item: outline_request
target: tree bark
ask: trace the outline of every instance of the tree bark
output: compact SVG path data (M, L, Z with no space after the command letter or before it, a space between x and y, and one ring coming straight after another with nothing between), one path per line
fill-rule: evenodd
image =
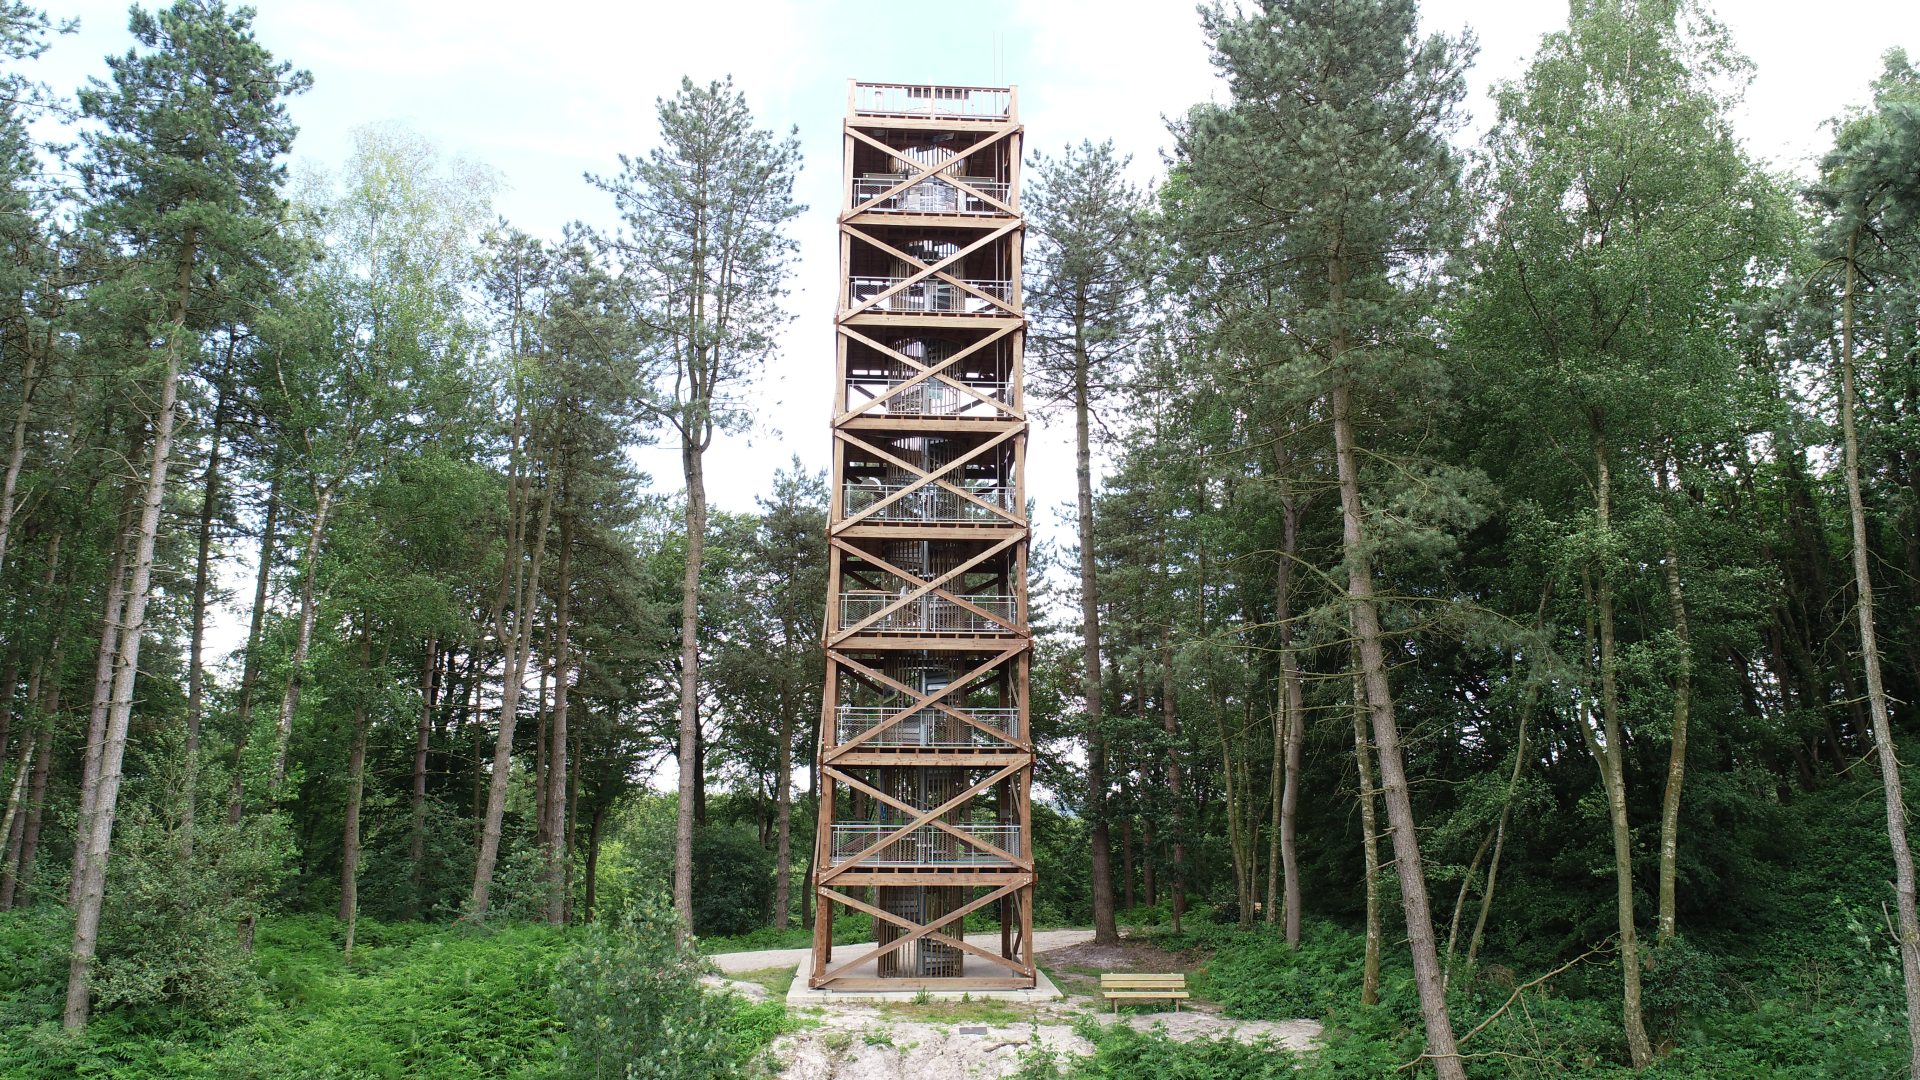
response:
M674 857L673 902L678 917L677 936L683 943L692 936L692 836L697 815L702 764L698 695L699 661L699 598L707 513L703 466L703 450L692 430L684 432L682 459L687 491L685 512L687 559L682 585L681 640L678 733L679 778Z
M215 408L202 496L194 578L190 637L185 757L186 776L183 782L180 830L183 866L190 864L193 852L195 819L197 806L199 754L204 710L204 642L211 563L212 533L218 504L222 440L226 418L224 395Z
M27 431L29 426L33 395L37 381L36 364L37 356L31 345L22 348L22 396L13 427L11 447L3 480L0 480L0 570L4 569L14 515L17 508L16 499L18 480L24 461Z
M1515 761L1494 834L1494 844L1475 922L1465 960L1468 970L1472 969L1482 944L1496 885L1512 806L1528 755L1528 731L1530 719L1538 697L1538 687L1530 684L1522 707L1515 749ZM1542 609L1544 615L1546 598L1543 594Z
M106 736L116 658L121 642L122 618L126 604L130 531L123 520L119 525L109 570L94 677L75 826L75 846L69 878L68 905L77 907L85 876L85 860L99 787L99 775Z
M1090 442L1090 408L1089 357L1082 337L1084 320L1077 321L1073 381L1075 424L1077 511L1083 640L1082 678L1087 746L1087 811L1091 836L1091 891L1095 945L1118 944L1111 865L1111 833L1106 811L1107 755L1103 725L1102 656Z
M251 733L252 715L260 668L259 647L269 595L272 563L275 553L280 502L280 479L276 471L269 482L261 539L258 555L255 586L245 650L239 698L236 710L237 735L228 811L229 824L239 824L244 809L244 754Z
M1610 567L1602 565L1589 595L1598 624L1600 703L1603 732L1596 738L1590 722L1582 728L1599 765L1608 805L1615 859L1617 921L1623 984L1623 1025L1634 1067L1642 1069L1653 1062L1651 1043L1645 1029L1642 1002L1641 972L1634 907L1632 854L1624 775L1624 746L1618 706L1616 647ZM1603 429L1597 416L1591 419L1591 433L1596 466L1596 509L1603 547L1611 542L1611 462Z
M367 698L372 686L370 629L363 612L359 648L360 684L354 691L352 729L347 771L347 795L343 824L341 879L341 891L338 918L345 923L344 956L348 961L352 958L357 922L357 877L361 845L360 818L364 788L364 774L367 740Z
M411 823L409 844L410 892L406 910L408 919L418 919L424 904L427 767L436 701L438 666L438 637L431 635L427 638L422 676L422 707L417 724L412 769L410 796Z
M189 228L185 251L179 262L176 289L151 448L151 458L131 562L119 649L114 659L112 695L100 760L96 791L82 860L83 877L74 914L74 936L63 1024L70 1032L85 1028L90 1010L90 970L97 948L113 826L150 589L155 547L164 497L177 405L185 315L191 282L195 233Z
M1894 862L1897 917L1910 1046L1909 1075L1920 1080L1920 904L1916 903L1916 886L1896 744L1892 733L1888 695L1883 682L1875 623L1867 524L1862 491L1854 364L1854 300L1857 278L1856 254L1858 234L1849 235L1845 273L1841 360L1841 414L1852 547L1852 564L1857 600L1856 610L1872 727L1882 776L1889 840Z
M1365 537L1359 487L1356 439L1348 384L1340 381L1330 393L1343 521L1343 544L1347 567L1350 612L1381 775L1381 782L1398 873L1423 1021L1427 1036L1427 1054L1440 1080L1464 1080L1465 1071L1455 1043L1435 941L1423 866L1388 677ZM1343 303L1344 271L1336 259L1333 271L1335 309ZM1347 351L1337 334L1333 353L1340 358Z
M1379 1000L1380 966L1383 932L1379 882L1380 863L1376 840L1377 828L1374 787L1371 760L1372 755L1367 734L1367 714L1364 687L1357 671L1353 678L1353 721L1365 876L1366 924L1361 1001L1362 1006L1376 1006Z
M546 867L548 890L546 912L549 923L563 926L566 912L567 854L568 719L569 686L572 676L570 629L571 554L573 531L573 512L570 504L559 524L560 550L554 606L555 637L554 648L555 674L550 728L551 748L548 755L546 836L548 845Z
M792 859L791 836L792 802L791 796L794 716L795 703L784 686L780 696L779 745L775 768L775 852L776 856L775 927L784 930L790 923ZM793 640L790 632L787 640Z
M1330 399L1342 517L1342 539L1348 579L1347 596L1364 692L1380 769L1381 786L1387 811L1427 1045L1426 1056L1433 1063L1438 1080L1464 1080L1465 1072L1451 1025L1433 930L1425 877L1388 676L1365 535L1350 384L1342 377L1332 386ZM1342 364L1351 348L1343 325L1348 269L1337 237L1328 254L1329 303L1336 322L1329 343L1333 363Z
M316 585L318 561L337 481L317 490L315 514L309 530L306 549L303 554L301 597L295 644L289 663L289 670L276 722L276 741L268 792L269 802L278 800L284 783L294 718L301 696L306 676L305 668L317 616Z
M1667 530L1663 573L1678 652L1673 680L1674 700L1668 769L1663 793L1658 876L1658 939L1664 941L1676 934L1675 901L1679 815L1685 772L1691 693L1692 656L1687 606L1673 527ZM1663 459L1657 473L1664 494L1670 494L1668 463Z
M1305 715L1303 684L1295 647L1292 621L1291 572L1297 552L1298 534L1298 511L1290 477L1291 455L1284 455L1279 484L1283 531L1281 557L1276 573L1276 617L1279 629L1285 747L1282 762L1284 781L1277 813L1278 845L1284 884L1284 938L1291 947L1299 944L1302 916L1298 861L1297 824L1304 747Z
M1178 747L1178 724L1171 630L1169 626L1162 629L1161 646L1162 685L1161 689L1162 729L1168 741L1168 759L1167 770L1172 842L1170 929L1176 934L1180 932L1181 919L1187 907L1186 888L1186 847L1184 837L1184 807L1182 801L1182 771Z
M504 612L496 617L496 630L506 650L501 707L482 823L481 842L467 916L476 923L485 921L492 880L502 838L504 813L512 766L512 751L522 685L533 648L537 600L554 496L550 483L546 488L535 529L531 558L524 584L514 589L516 600L510 623ZM511 556L517 560L520 555L516 544ZM511 572L516 577L520 571L516 566Z

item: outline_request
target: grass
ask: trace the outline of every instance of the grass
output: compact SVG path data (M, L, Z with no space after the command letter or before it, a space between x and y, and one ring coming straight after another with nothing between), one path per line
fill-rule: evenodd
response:
M775 966L745 972L723 973L724 977L730 980L753 983L765 987L775 999L784 999L797 975L797 968L793 966Z
M879 1007L883 1015L895 1020L943 1025L975 1024L1004 1025L1026 1022L1032 1019L1032 1010L1001 1000L962 1001L894 1002L883 1003Z

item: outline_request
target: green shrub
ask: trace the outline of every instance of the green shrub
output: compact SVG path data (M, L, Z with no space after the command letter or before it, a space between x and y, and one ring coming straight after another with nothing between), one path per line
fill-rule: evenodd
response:
M663 901L645 898L632 901L620 915L591 924L576 951L561 962L556 994L560 1017L571 1039L563 1061L568 1076L633 1080L711 1080L737 1076L764 1043L764 1016L745 1014L726 999L704 993L698 981L703 963L695 953L675 940L675 915Z
M771 920L775 887L772 854L763 849L750 829L715 825L695 830L693 849L693 918L695 934L720 936L744 934L767 925Z

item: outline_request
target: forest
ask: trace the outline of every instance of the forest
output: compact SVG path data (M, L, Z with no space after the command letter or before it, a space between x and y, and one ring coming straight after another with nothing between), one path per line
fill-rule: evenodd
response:
M1035 143L1025 188L1028 377L1035 415L1073 428L1078 499L1033 563L1036 921L1181 959L1202 1012L1322 1025L1310 1050L1076 1020L1090 1053L1016 1048L1019 1077L1920 1077L1920 926L1900 738L1920 740L1920 73L1892 40L1865 101L1834 93L1824 155L1802 174L1756 159L1731 123L1753 66L1702 0L1574 0L1473 140L1463 136L1471 35L1427 33L1414 0L1246 0L1197 10L1221 89L1169 120L1163 175L1147 185L1113 142ZM725 1077L781 1074L783 1049L822 1019L713 988L704 955L805 945L812 920L829 478L795 458L747 513L711 507L714 443L761 426L747 391L773 365L828 365L783 352L796 259L798 136L765 127L733 82L681 80L645 146L580 179L618 212L619 227L529 235L495 212L501 179L396 123L361 128L346 161L296 171L289 105L314 84L294 42L259 41L252 9L209 0L130 9L125 47L80 88L40 85L27 72L71 28L58 7L0 4L0 1049L3 1077ZM833 940L870 941L867 918L843 917Z

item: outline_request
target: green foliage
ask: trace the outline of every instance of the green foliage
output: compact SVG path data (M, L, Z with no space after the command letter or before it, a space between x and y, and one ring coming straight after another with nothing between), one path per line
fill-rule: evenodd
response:
M238 945L241 926L261 913L261 902L285 875L292 849L282 820L275 815L256 815L230 826L223 817L196 819L191 860L182 858L182 829L147 806L135 806L116 823L102 945L92 981L95 998L103 1006L177 1006L194 1015L218 1021L238 1018L251 996L253 976L249 959Z
M585 930L579 948L561 964L556 993L559 1014L571 1037L563 1060L569 1076L634 1080L704 1080L738 1075L778 1022L766 1011L741 1012L724 999L705 994L700 986L701 961L695 953L675 941L676 918L664 901L645 898L630 902L624 911L597 921Z
M772 855L759 845L758 839L748 829L710 825L694 832L693 919L695 934L737 935L747 933L767 924L771 918L774 888Z

